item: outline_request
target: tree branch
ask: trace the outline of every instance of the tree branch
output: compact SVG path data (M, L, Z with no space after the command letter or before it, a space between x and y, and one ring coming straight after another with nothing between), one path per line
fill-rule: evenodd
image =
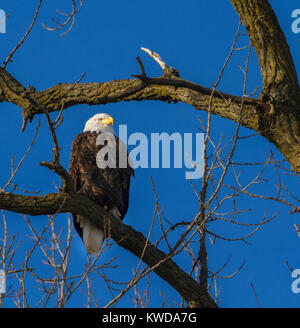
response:
M19 49L24 42L27 37L30 33L32 29L35 24L42 2L42 0L40 0L36 9L34 17L32 22L28 29L20 41L11 52L6 59L3 64L3 68L5 69L8 63L12 61L12 58L17 50Z
M143 255L142 260L150 267L155 267L154 272L176 289L191 307L218 307L208 293L204 293L200 294L199 286L197 282L181 269L177 265L168 255L156 248L153 244L149 243L142 233L135 230L130 226L126 225L116 218L113 217L102 208L85 196L75 193L59 192L61 193L53 193L42 196L29 196L17 195L10 193L0 193L0 208L4 210L36 216L70 212L86 217L97 226L103 230L105 223L105 217L110 217L109 223L110 235L119 245L134 254L139 258Z
M169 102L181 102L189 104L198 109L208 110L210 97L212 90L189 81L173 77L171 79L164 76L156 78L144 77L141 83L141 75L136 79L113 80L108 82L98 83L72 83L58 84L48 89L36 93L33 88L29 89L25 88L6 71L0 68L0 86L2 97L0 95L0 101L7 101L13 103L22 108L25 116L31 121L35 115L44 113L41 107L47 108L49 112L59 111L63 105L66 108L80 104L97 105L125 101L159 100ZM239 107L243 98L236 96L224 93L218 91L214 93L214 100L212 106L212 113L236 121L238 120ZM255 130L259 130L259 121L262 115L270 110L270 106L257 99L251 98L244 98L245 112L248 118L243 121L244 125ZM23 94L31 97L34 101L30 101ZM37 107L34 103L40 104Z
M296 70L292 56L284 34L280 26L276 16L272 8L267 0L230 0L235 9L241 18L257 54L263 80L263 94L270 96L278 101L284 101L288 99L299 92L299 87Z
M212 89L204 87L178 77L176 71L169 66L161 77L150 78L143 72L134 79L115 80L101 83L74 83L58 84L48 89L38 92L32 87L27 89L6 71L0 67L0 101L7 101L13 103L22 108L23 121L22 132L28 121L32 121L35 115L44 113L43 108L47 108L47 112L59 111L62 107L66 108L80 104L98 105L123 101L133 101L156 100L178 103L178 101L191 105L198 110L210 110L212 114L238 122L239 118L239 109L243 101L243 116L240 120L240 124L259 133L275 145L286 158L297 173L300 173L300 112L296 106L300 101L300 92L298 100L290 98L291 102L295 102L295 108L284 104L267 100L241 97L228 94L215 90L212 102L211 99Z

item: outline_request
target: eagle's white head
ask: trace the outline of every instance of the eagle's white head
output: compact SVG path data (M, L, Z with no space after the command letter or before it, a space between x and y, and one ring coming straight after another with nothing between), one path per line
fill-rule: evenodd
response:
M114 121L112 117L109 115L105 113L99 113L90 118L86 123L83 132L95 132L99 133L102 132L106 132L113 133L113 125Z

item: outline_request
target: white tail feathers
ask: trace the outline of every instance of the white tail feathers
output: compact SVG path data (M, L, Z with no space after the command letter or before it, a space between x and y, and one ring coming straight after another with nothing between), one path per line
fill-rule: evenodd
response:
M104 232L96 227L95 225L85 218L81 216L77 216L77 220L79 223L82 230L82 232L83 242L87 252L89 254L96 256L98 251L100 250L104 239Z
M78 221L82 230L82 237L84 245L88 254L90 254L95 257L100 250L104 240L104 234L103 230L99 229L92 223L87 219L85 217L78 215L77 218L77 223ZM110 211L112 216L113 216L118 219L121 219L121 215L118 209L115 207Z

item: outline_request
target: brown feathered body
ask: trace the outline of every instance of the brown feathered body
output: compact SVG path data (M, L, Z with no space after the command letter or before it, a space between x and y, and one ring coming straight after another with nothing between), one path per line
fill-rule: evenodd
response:
M83 132L76 136L72 144L69 172L73 181L75 191L85 195L115 216L123 219L128 209L129 201L129 192L131 175L135 175L127 159L127 162L127 167L123 168L119 166L119 146L120 142L124 145L114 134L115 141L116 157L116 167L112 168L108 167L104 168L99 168L96 160L98 152L104 147L110 146L109 142L103 145L96 145L97 137L100 135L96 132ZM86 218L73 214L73 220L76 231L82 239L88 253L92 254L98 251L101 247L105 234ZM127 158L129 159L128 154L126 149Z

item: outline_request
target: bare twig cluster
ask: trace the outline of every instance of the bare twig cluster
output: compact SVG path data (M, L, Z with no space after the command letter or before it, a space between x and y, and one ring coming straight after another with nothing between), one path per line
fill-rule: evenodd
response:
M53 19L51 20L55 23L56 27L50 27L43 24L42 25L46 30L51 31L55 31L59 30L68 26L68 28L62 34L61 32L61 36L63 36L70 32L70 31L73 27L75 23L76 15L82 8L83 4L83 0L79 0L79 5L77 9L77 7L76 0L71 0L72 2L72 10L71 14L65 13L57 9L58 13L65 18L63 22L57 19Z

